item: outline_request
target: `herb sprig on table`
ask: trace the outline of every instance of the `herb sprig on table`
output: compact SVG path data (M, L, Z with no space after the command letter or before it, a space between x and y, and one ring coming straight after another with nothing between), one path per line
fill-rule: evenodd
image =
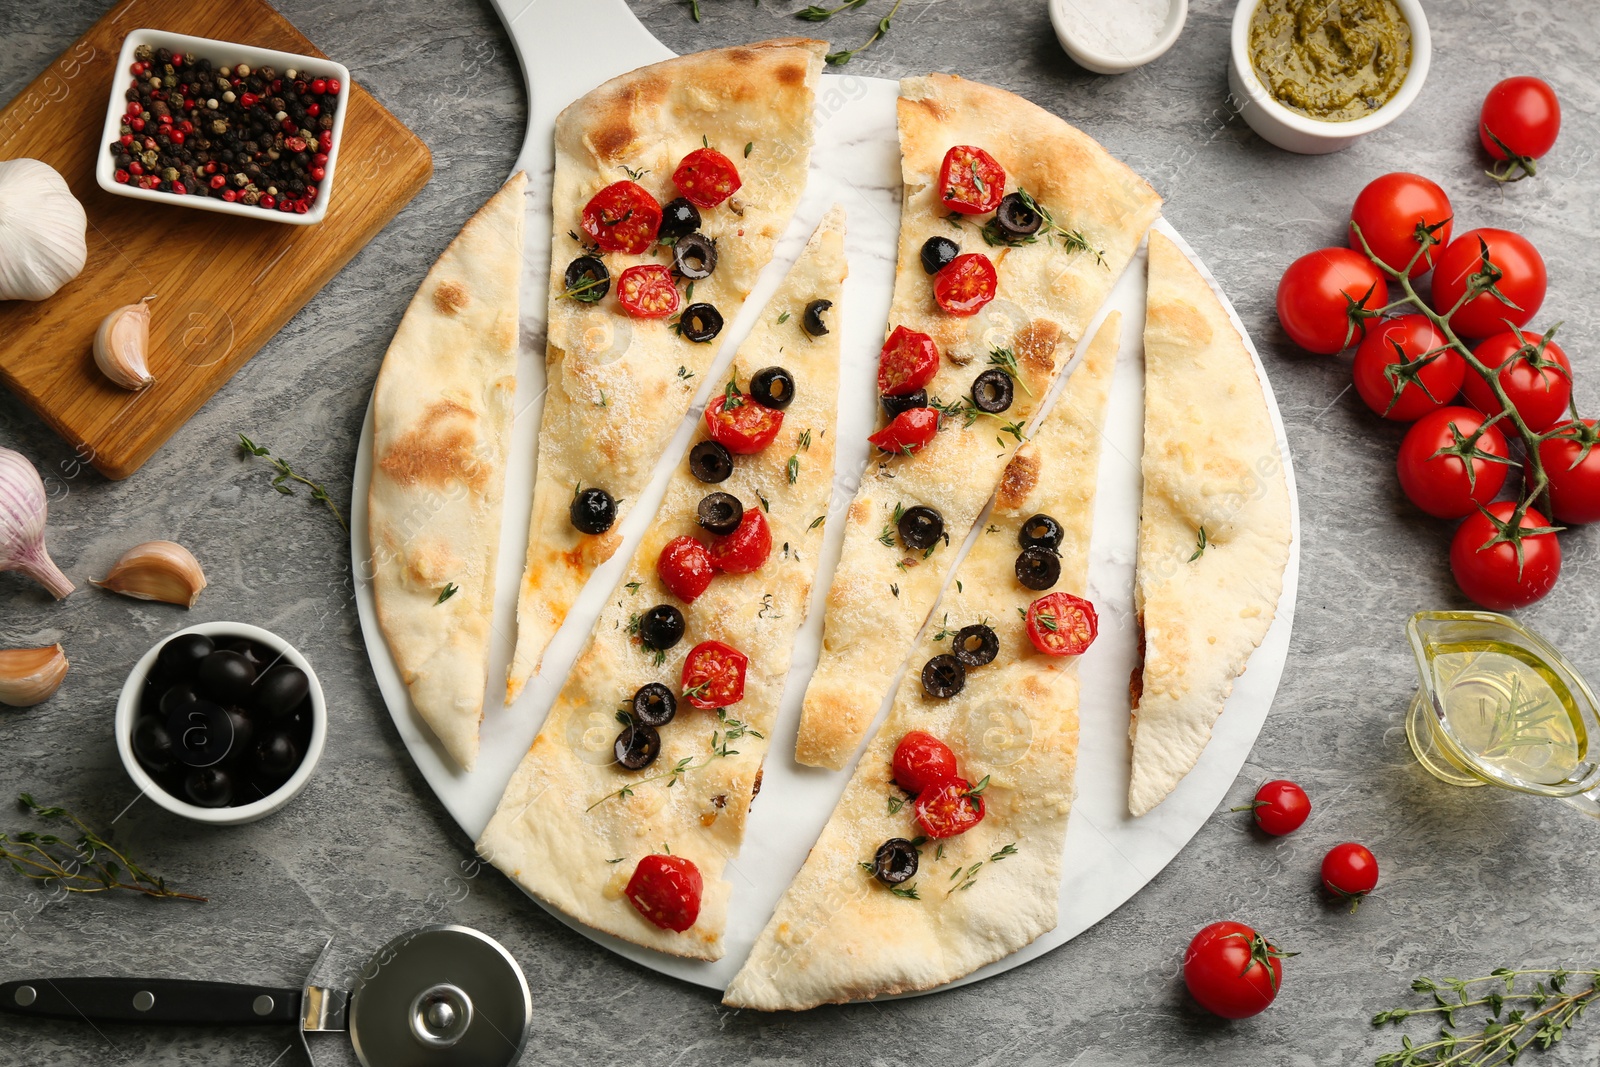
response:
M286 460L273 456L266 447L257 445L242 433L238 435L242 449L251 456L266 458L277 472L271 483L276 491L284 495L295 495L289 481L298 482L310 488L312 499L325 504L342 529L348 534L348 525L334 501L321 484L293 470Z
M1398 1008L1380 1012L1371 1021L1375 1028L1423 1017L1441 1023L1438 1038L1420 1044L1403 1035L1401 1048L1378 1056L1376 1067L1497 1067L1502 1064L1514 1064L1529 1047L1547 1051L1600 995L1600 970L1496 968L1490 975L1470 979L1418 977L1412 984L1413 991L1431 998L1432 1004L1416 1008Z
M7 862L16 873L30 879L53 885L68 893L93 894L120 889L139 893L149 897L205 902L206 898L179 892L168 887L163 878L149 873L64 808L41 806L28 793L18 796L19 805L42 819L67 823L79 831L76 839L70 841L56 834L23 831L12 835L0 832L0 860Z

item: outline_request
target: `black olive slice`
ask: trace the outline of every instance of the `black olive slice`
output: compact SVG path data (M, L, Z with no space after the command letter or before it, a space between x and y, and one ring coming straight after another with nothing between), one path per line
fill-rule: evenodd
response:
M1059 522L1049 515L1041 513L1031 517L1020 526L1019 533L1019 545L1024 548L1036 546L1053 551L1058 550L1064 539L1064 532Z
M614 753L617 763L628 770L642 770L654 762L660 751L660 735L654 727L635 721L624 728L614 741Z
M996 368L985 371L973 382L972 399L975 406L981 411L991 414L999 414L1009 409L1014 400L1014 388L1013 379L1003 370Z
M993 629L986 624L974 624L962 628L954 637L952 645L952 654L966 667L977 667L989 664L996 658L999 648L998 638Z
M895 417L904 411L928 406L928 397L925 389L919 389L907 394L897 395L880 395L880 401L887 415L888 419L892 421Z
M899 885L914 877L918 869L919 853L912 841L902 838L891 838L877 848L872 866L875 877L886 885Z
M717 254L714 242L699 232L685 234L677 240L673 248L674 269L682 277L693 280L703 279L710 276L717 267Z
M584 255L574 259L567 267L564 276L566 290L564 295L583 303L596 303L608 293L610 288L610 273L604 262L597 257Z
M694 446L690 454L690 467L692 475L704 483L719 483L727 479L733 471L733 462L731 454L724 446L717 442L709 440L703 440Z
M826 335L829 331L821 316L833 306L832 300L818 299L808 303L802 315L801 324L806 334L813 337L818 337Z
M921 263L926 273L935 274L959 255L960 249L954 241L942 236L930 237L923 245L920 254Z
M780 410L787 407L795 397L796 389L793 376L782 367L773 366L758 371L751 377L750 394L757 403L765 407Z
M712 533L720 535L732 534L738 527L743 517L743 507L740 501L730 493L716 492L707 495L700 502L697 509L697 521L700 526Z
M900 537L906 548L922 551L932 548L944 535L944 524L941 514L933 508L924 506L916 506L903 512L897 524Z
M675 239L691 233L699 229L702 221L700 213L696 206L686 198L680 197L669 202L663 208L663 218L658 230L658 238Z
M680 610L672 605L662 604L651 608L641 617L639 635L644 646L655 651L664 651L673 647L680 641L685 631L685 620Z
M993 224L1002 236L1008 239L1020 240L1035 235L1043 224L1043 218L1037 209L1021 193L1013 192L1002 199L993 218Z
M679 320L679 331L684 338L694 343L707 343L714 339L722 330L724 323L721 313L710 303L694 303L684 309Z
M597 534L606 532L616 520L616 504L611 495L601 488L591 487L581 488L575 493L569 509L569 515L572 525L582 533Z
M677 705L676 696L669 687L661 683L648 683L640 688L634 695L632 702L632 713L634 721L648 727L659 727L670 723L675 716Z
M1023 549L1016 559L1015 572L1020 583L1027 588L1034 590L1045 590L1053 587L1059 579L1061 570L1060 558L1052 551L1040 546L1034 545Z
M963 689L965 680L965 667L954 655L940 654L927 661L921 672L921 680L926 694L934 698L945 699L955 696Z

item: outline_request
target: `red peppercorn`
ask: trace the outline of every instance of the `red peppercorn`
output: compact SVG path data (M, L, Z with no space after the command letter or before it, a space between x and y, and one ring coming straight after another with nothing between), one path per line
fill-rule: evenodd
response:
M226 183L226 179L223 175L217 174L210 178L209 183L210 188L216 189L220 189L224 187Z
M318 138L319 146L324 153L330 152L332 145L332 134L331 130L325 130L320 132Z
M162 114L157 117L158 126L170 126L172 122L171 114Z
M310 177L315 181L321 182L325 177L325 168L321 167L312 167L309 172Z
M260 207L269 210L276 206L276 199L270 194L263 194L258 201Z
M131 147L134 143L134 138L131 133L127 134L122 134L119 138L119 143L126 147Z
M259 98L256 94L247 92L239 96L238 101L245 109L253 108L258 102Z
M136 176L144 174L144 169L142 164L139 160L135 160L129 163L129 172Z
M180 130L173 130L170 135L171 142L175 145L182 145L186 139L186 135Z
M309 212L310 206L308 202L304 199L300 199L295 202L294 209L296 213L305 214Z
M312 162L314 166L325 167L328 161L328 155L324 152L319 152L313 156Z
M298 136L290 136L285 138L284 146L292 152L304 152L308 146L306 141Z
M337 95L340 91L341 85L338 79L331 78L327 80L327 89L328 93Z
M329 83L327 79L321 78L316 78L311 83L311 89L314 94L321 95L327 93Z
M143 138L143 145L145 150L150 151L156 150L157 144L154 137L147 136Z
M216 174L219 166L213 161L207 161L202 168L205 174L210 175Z
M313 201L317 198L318 192L318 187L314 185L308 185L306 193L306 197L308 201Z
M320 113L320 104L313 102L306 106L306 114L310 117L317 117Z
M183 184L180 182L173 182L171 188L172 192L177 195L184 195L187 191Z
M181 124L181 128L185 134L192 134L195 128L192 121L186 119Z
M184 61L182 55L175 53L172 58L171 62L175 69L183 66Z
M130 177L128 170L118 169L114 173L114 180L119 184L127 184Z
M298 128L294 120L286 117L280 123L281 128L287 133L292 133L296 132Z
M294 208L294 202L289 199L283 199L278 204L278 210L287 213L293 212Z
M297 94L305 94L308 88L308 83L301 79L296 79L293 83L293 88Z
M194 100L187 97L184 97L183 104L185 109L194 109L196 105Z
M143 105L138 101L129 101L127 112L130 116L140 116L143 112Z
M225 202L232 203L237 200L237 193L232 189L225 189L222 194L222 198Z
M130 65L130 73L136 77L142 75L145 71L145 64L137 61Z
M281 78L279 79L274 79L270 84L269 88L271 93L275 96L281 93L283 83Z

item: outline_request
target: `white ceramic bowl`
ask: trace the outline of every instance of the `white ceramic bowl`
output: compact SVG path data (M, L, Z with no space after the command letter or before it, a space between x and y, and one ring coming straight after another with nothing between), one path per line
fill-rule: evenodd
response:
M1049 0L1049 11L1052 24L1061 46L1078 65L1099 74L1122 74L1147 64L1169 50L1178 38L1186 20L1188 0L1171 0L1167 17L1162 29L1153 43L1140 51L1127 54L1106 50L1102 44L1086 39L1078 30L1083 19L1094 17L1090 12L1079 13L1081 6L1077 0ZM1090 5L1103 13L1105 5Z
M98 144L95 171L98 186L109 193L164 205L224 213L269 222L308 226L323 220L331 200L351 88L350 72L344 65L325 59L145 28L129 31L117 61L102 135ZM221 66L234 66L242 62L253 68L270 65L281 71L292 68L315 77L338 78L340 86L328 160L316 202L303 214L227 202L214 197L182 195L140 188L114 181L115 167L107 147L119 137L135 49L141 45L192 54Z
M1420 0L1394 0L1412 32L1412 62L1398 93L1376 111L1363 118L1343 122L1315 120L1278 102L1260 81L1250 60L1248 34L1251 17L1261 0L1240 0L1232 21L1229 78L1232 103L1255 132L1279 148L1302 154L1324 154L1342 150L1363 136L1385 126L1399 116L1420 93L1431 63L1431 34Z
M256 626L233 622L214 622L185 627L157 643L136 663L119 696L114 722L118 750L125 769L143 794L165 810L198 822L216 825L237 825L258 820L284 807L303 789L311 777L325 747L328 718L324 695L315 672L302 654L276 634ZM275 792L250 804L219 808L199 807L169 793L149 776L133 753L131 740L145 681L162 647L175 636L192 633L215 637L248 638L281 652L285 660L307 674L312 715L312 731L309 745L293 775Z

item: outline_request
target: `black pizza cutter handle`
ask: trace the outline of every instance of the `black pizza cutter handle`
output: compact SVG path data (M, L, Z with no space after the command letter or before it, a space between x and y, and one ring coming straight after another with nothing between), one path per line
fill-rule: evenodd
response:
M238 1025L298 1023L302 990L191 980L88 977L19 980L0 984L0 1011L26 1016L75 1019L96 1023L144 1023L206 1025Z

